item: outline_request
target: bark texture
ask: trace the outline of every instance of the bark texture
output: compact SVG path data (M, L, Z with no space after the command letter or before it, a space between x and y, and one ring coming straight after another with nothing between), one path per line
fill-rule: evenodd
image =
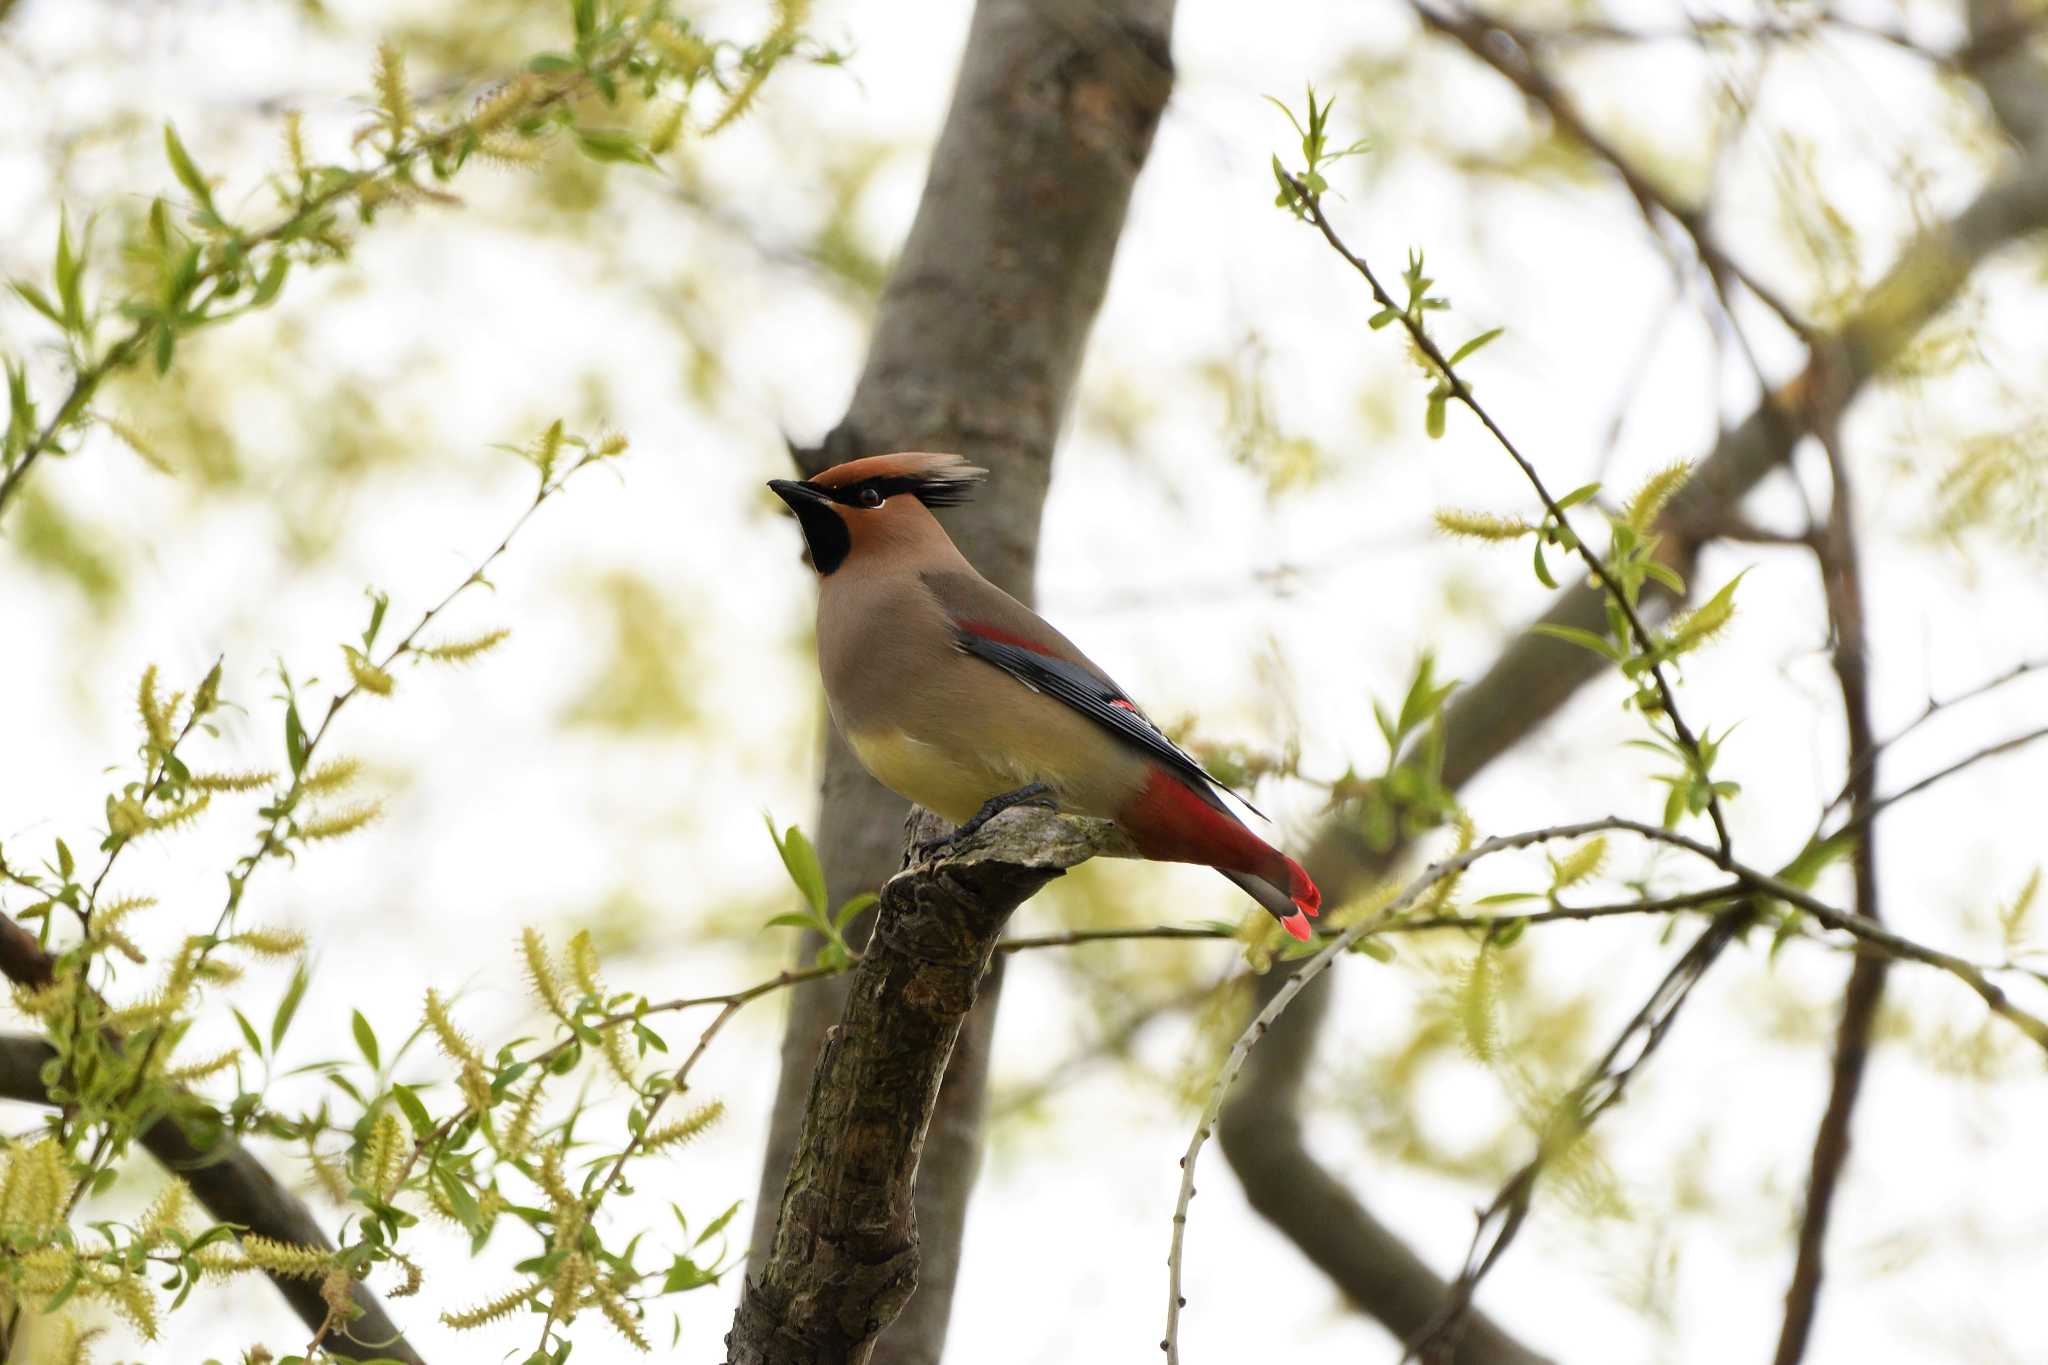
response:
M881 300L868 358L844 420L816 449L796 452L806 472L865 454L904 449L954 450L992 470L991 483L974 503L946 515L954 540L984 575L1028 603L1052 452L1107 279L1132 189L1169 93L1172 0L984 0L977 6L953 99L913 227ZM876 1358L897 1365L935 1365L941 1356L970 1192L978 1163L999 973L986 981L958 1039L926 1141L917 1205L925 1240L920 1292L886 1338ZM899 864L904 803L867 777L836 735L827 733L819 845L834 902L881 883ZM807 984L792 999L753 1228L751 1275L760 1275L775 1235L776 1212L827 1029L841 1014L849 986L843 979Z
M1011 913L1047 881L1099 852L1129 851L1122 835L1106 823L1021 810L1005 813L943 860L909 869L886 883L866 953L851 974L842 1020L829 1031L809 1089L771 1246L745 1287L728 1344L730 1365L838 1365L869 1360L878 1335L912 1299L919 1277L917 1170L948 1062ZM919 817L927 837L947 828L933 816Z

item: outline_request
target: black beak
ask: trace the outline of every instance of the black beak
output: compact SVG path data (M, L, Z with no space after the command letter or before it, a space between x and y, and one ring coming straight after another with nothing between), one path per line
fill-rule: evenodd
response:
M821 575L828 575L837 569L851 551L851 537L840 510L827 492L808 482L778 479L768 481L768 485L795 513L800 524L812 566Z
M810 483L781 479L767 481L767 486L772 490L794 511L801 512L805 505L829 502L829 497Z

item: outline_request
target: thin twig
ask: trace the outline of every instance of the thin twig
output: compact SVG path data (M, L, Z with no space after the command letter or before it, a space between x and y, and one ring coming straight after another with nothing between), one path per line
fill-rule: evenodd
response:
M1426 868L1377 914L1350 925L1299 967L1294 976L1240 1034L1224 1062L1184 1157L1170 1252L1167 1332L1162 1344L1171 1365L1177 1363L1184 1233L1196 1162L1213 1129L1224 1098L1253 1047L1298 993L1361 939L1393 930L1399 912L1434 886L1491 853L1604 832L1625 832L1694 854L1727 873L1751 896L1786 902L1825 927L1855 937L1867 950L1936 968L1958 978L1993 1010L2048 1053L2048 1021L2015 1003L1987 973L1995 970L1903 937L1863 917L1827 904L1800 886L1740 862L1717 847L1647 822L1615 816L1491 839ZM1607 1086L1626 1079L1661 1039L1687 992L1752 914L1749 906L1722 912L1673 968L1585 1083L1575 1092L1603 1109L1614 1101ZM1517 1214L1484 1255L1474 1254L1463 1304L1519 1228ZM1519 1184L1532 1193L1548 1156L1540 1156L1514 1178L1493 1203L1504 1215L1512 1212ZM1639 1035L1643 1044L1618 1071L1612 1069ZM1727 886L1710 889L1716 898L1728 894Z
M1520 469L1561 531L1568 532L1576 554L1622 615L1638 648L1651 659L1646 670L1656 686L1662 713L1670 720L1678 743L1690 756L1696 773L1704 778L1709 769L1699 742L1677 708L1675 692L1661 663L1654 662L1658 643L1610 569L1570 525L1566 510L1560 507L1532 463L1481 404L1477 402L1468 383L1457 373L1422 323L1388 293L1368 263L1345 244L1323 213L1320 200L1298 177L1282 172L1307 220L1320 231L1327 243L1366 281L1376 303L1399 318L1414 343L1440 375L1451 396L1472 413ZM1724 856L1732 847L1724 812L1710 785L1706 807Z
M1826 531L1815 544L1834 641L1832 660L1842 698L1847 740L1851 822L1861 826L1851 860L1856 912L1873 922L1881 919L1874 821L1879 750L1871 714L1867 617L1851 470L1840 449L1838 411L1827 409L1813 427L1827 457L1833 484ZM1849 1153L1852 1116L1860 1095L1889 963L1883 956L1860 955L1850 964L1836 1033L1828 1097L1813 1141L1807 1188L1775 1365L1797 1365L1806 1351L1817 1309L1831 1209Z
M1425 27L1455 40L1474 57L1493 69L1548 113L1554 125L1614 171L1645 219L1654 227L1661 216L1685 232L1718 293L1724 278L1733 278L1777 316L1801 341L1812 342L1812 329L1794 307L1729 255L1713 237L1703 209L1682 204L1586 122L1566 92L1535 62L1531 40L1504 19L1461 8L1454 14L1446 14L1420 0L1410 0L1410 7Z

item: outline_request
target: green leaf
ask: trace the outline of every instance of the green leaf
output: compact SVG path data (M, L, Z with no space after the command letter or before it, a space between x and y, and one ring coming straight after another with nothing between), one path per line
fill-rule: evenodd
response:
M55 843L58 859L60 876L68 880L72 877L75 867L75 861L71 852L63 839L58 838Z
M1661 562L1653 559L1646 559L1640 564L1644 573L1662 584L1675 594L1682 597L1686 591L1684 580L1677 572Z
M288 702L285 721L285 738L289 763L294 776L303 772L308 752L308 740L294 702Z
M378 1043L372 1027L360 1010L352 1011L352 1030L355 1041L362 1054L374 1070L380 1069L381 1064Z
M83 262L81 254L74 248L68 228L68 216L60 211L60 227L54 265L54 276L63 309L65 327L72 332L82 332L85 322L83 300L79 280Z
M49 320L60 327L65 326L65 319L48 297L34 286L25 282L16 281L9 284L10 290Z
M166 154L175 175L181 183L208 212L215 212L210 188L183 145L171 123L165 122L164 141Z
M1447 365L1453 367L1497 338L1504 332L1504 328L1496 327L1469 340L1460 347L1448 358Z
M265 307L276 298L280 291L290 265L290 259L280 253L273 256L260 279L248 305L251 309Z
M1576 488L1557 499L1557 505L1560 510L1565 510L1591 499L1600 491L1602 485L1598 480Z
M1446 406L1448 394L1440 390L1435 390L1428 397L1425 416L1425 429L1429 439L1439 439L1445 434L1446 424Z
M274 1015L270 1032L271 1049L274 1053L289 1027L309 984L309 976L303 964L295 968L291 979Z
M1529 628L1530 633L1557 639L1579 646L1617 663L1622 656L1620 650L1609 640L1592 632L1583 629L1545 623L1539 623Z
M817 921L808 915L795 912L789 912L772 916L763 927L790 927L800 929L810 929L816 927Z
M731 1221L744 1201L736 1201L700 1233L693 1244L693 1247L700 1246L723 1230Z
M815 850L799 827L791 825L781 837L776 837L773 822L769 820L769 830L791 880L810 905L817 920L822 923L826 918L827 894L824 874Z
M1533 565L1535 574L1539 581L1547 588L1555 590L1559 585L1549 572L1543 553L1543 539L1539 535L1533 542Z
M239 1009L231 1006L231 1011L245 1040L255 1055L260 1058L264 1055L264 1047L259 1035L250 1022Z
M864 892L855 895L842 904L832 921L835 928L842 931L854 917L879 901L879 897L874 893Z
M715 1283L718 1277L715 1273L701 1268L685 1256L677 1256L664 1280L662 1293L679 1293L703 1287Z
M1494 894L1481 898L1471 903L1476 907L1504 904L1534 900L1543 900L1543 896L1537 893L1508 892Z
M657 165L636 134L625 130L576 127L573 131L581 150L593 160L606 163L627 163L653 167Z
M1372 316L1368 321L1369 328L1373 330L1379 330L1403 316L1396 308L1383 308Z
M394 1099L407 1118L417 1136L423 1138L433 1131L434 1123L429 1112L410 1086L395 1083L391 1089Z
M1360 953L1382 963L1388 963L1394 960L1395 952L1391 945L1377 938L1367 937L1358 940L1353 946L1353 951Z

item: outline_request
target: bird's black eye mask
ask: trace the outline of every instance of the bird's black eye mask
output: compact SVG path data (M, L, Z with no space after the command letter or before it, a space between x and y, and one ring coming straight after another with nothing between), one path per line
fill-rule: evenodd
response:
M971 498L973 479L956 474L949 476L882 475L831 488L810 480L798 482L775 480L769 483L797 515L815 570L822 576L830 574L843 564L852 548L847 516L881 507L891 496L910 494L928 507L955 506Z
M836 488L827 488L806 484L831 500L855 509L874 509L891 497L906 493L916 498L930 508L958 506L971 499L974 489L973 481L957 478L928 478L906 475L874 477Z

